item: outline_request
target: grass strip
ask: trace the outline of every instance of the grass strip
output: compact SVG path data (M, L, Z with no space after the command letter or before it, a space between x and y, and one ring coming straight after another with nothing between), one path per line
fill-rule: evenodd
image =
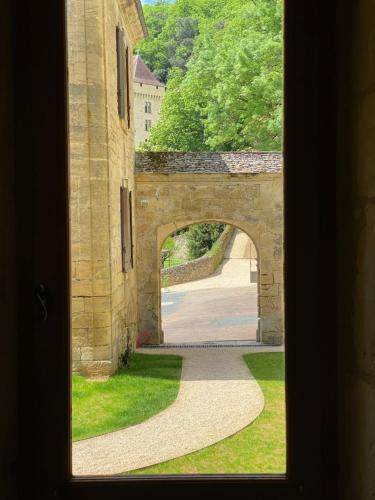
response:
M260 474L285 473L286 469L285 393L284 372L284 353L252 353L244 356L246 363L262 389L265 399L265 408L259 417L250 425L234 435L202 450L153 466L126 473L129 474L231 474L243 473Z
M136 353L131 358L129 367L120 369L106 381L91 381L81 376L74 375L72 383L72 436L74 441L95 436L128 427L139 423L164 410L175 400L178 392L181 373L182 361L181 356L163 355L151 355Z

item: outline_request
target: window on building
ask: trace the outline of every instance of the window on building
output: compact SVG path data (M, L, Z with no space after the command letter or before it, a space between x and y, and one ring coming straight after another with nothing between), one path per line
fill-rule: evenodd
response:
M132 235L131 221L132 217L131 212L132 207L131 204L131 195L126 187L120 187L120 199L121 221L121 248L122 270L124 272L129 272L130 266L133 267Z
M133 198L132 191L129 191L128 202L129 200L129 212L128 210L129 216L129 236L130 242L129 240L130 248L130 260L131 268L134 268L134 248L133 227Z
M122 29L117 26L116 29L116 46L117 68L117 85L118 107L118 113L121 118L125 118L125 87L124 76L125 72L124 61L124 34Z
M129 79L130 72L129 53L129 49L130 48L126 47L125 53L126 85L126 103L127 121L127 125L129 129L131 126L131 114L130 93L130 77Z
M124 37L124 30L117 26L116 29L116 46L117 68L117 85L118 107L118 113L121 118L125 119L127 115L127 125L129 129L131 125L130 120L130 99L129 76L130 69L129 66L129 60L128 47L125 48Z
M149 113L153 112L151 110L151 103L150 101L146 101L145 104L145 113Z
M149 131L151 128L152 124L151 120L147 119L145 122L145 131Z
M58 305L47 323L31 323L30 296L26 291L20 298L20 327L21 338L26 343L20 347L20 400L31 412L23 412L21 421L23 433L20 470L23 479L31 477L30 494L42 491L45 498L53 492L66 498L118 498L131 492L135 483L140 494L156 484L160 491L181 493L185 487L193 495L204 488L210 493L219 488L227 492L240 491L252 498L316 498L335 487L337 470L335 461L336 443L329 435L335 420L336 384L329 377L328 364L335 366L334 331L328 328L332 323L325 318L321 306L326 298L329 307L335 290L322 284L320 266L335 247L335 235L328 235L327 213L333 216L334 207L323 203L332 192L332 176L328 176L326 185L321 189L320 177L333 163L324 139L334 137L334 99L330 100L335 77L332 62L334 51L327 44L334 35L328 9L319 3L286 2L288 37L286 92L291 98L286 120L287 208L287 253L288 385L288 418L291 423L288 434L290 475L289 479L262 477L214 477L196 476L180 481L171 475L161 481L118 477L113 482L102 477L99 481L88 478L72 480L69 471L71 446L68 429L71 416L69 394L69 301L67 297L68 269L67 217L68 195L64 181L67 177L67 158L65 128L55 133L51 120L41 124L31 138L23 115L16 121L20 126L20 141L27 139L34 147L45 143L45 130L49 133L50 144L37 159L31 158L30 178L36 172L35 183L28 210L19 210L21 217L20 226L30 230L21 232L20 272L31 262L21 260L26 253L32 256L31 267L53 278L53 294ZM37 37L30 37L29 42L37 63L32 66L26 60L26 68L32 79L45 78L45 86L33 85L28 100L41 106L35 121L57 116L63 125L65 110L65 91L61 76L64 72L65 49L59 36L64 25L64 10L49 5L43 8L34 3ZM33 367L41 359L50 368L48 377L29 377ZM304 261L308 261L311 281L301 294L301 271ZM306 257L300 253L300 239L307 236L312 241ZM16 55L23 50L28 31L21 29ZM324 65L313 65L303 55L307 52L316 60L324 59ZM47 239L46 252L32 252L36 241L41 242L42 250ZM42 98L46 88L53 88L52 102ZM53 34L49 52L43 51L43 42ZM319 25L320 44L309 34ZM20 9L21 27L26 25L25 9ZM51 187L61 186L54 197L49 196ZM301 157L308 148L311 153L303 157L304 169L300 169ZM42 75L38 75L38 67L49 68ZM56 168L50 169L51 158L56 159ZM308 112L310 117L301 128L301 123ZM47 410L40 412L34 410L39 405ZM298 210L307 199L305 211ZM33 433L24 432L31 425L34 429ZM23 81L20 77L17 87L22 87ZM314 97L306 103L306 94ZM304 183L307 172L311 181ZM25 158L21 149L19 162ZM323 223L319 218L323 212L325 216ZM306 338L311 340L306 350ZM19 106L20 112L28 107ZM25 462L31 467L26 471Z

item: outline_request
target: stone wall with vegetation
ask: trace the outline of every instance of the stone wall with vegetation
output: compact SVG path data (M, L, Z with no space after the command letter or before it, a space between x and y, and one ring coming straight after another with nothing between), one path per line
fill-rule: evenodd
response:
M210 250L206 254L199 258L182 264L161 270L161 282L163 287L165 287L200 279L206 278L212 274L223 260L226 248L233 234L234 230L232 226L226 226L223 232Z

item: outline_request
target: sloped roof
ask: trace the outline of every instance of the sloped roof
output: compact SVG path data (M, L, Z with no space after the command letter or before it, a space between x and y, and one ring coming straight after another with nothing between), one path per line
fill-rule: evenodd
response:
M134 82L140 83L157 86L165 87L165 84L156 79L155 75L151 71L146 65L140 56L136 55L134 58L134 76L133 78Z
M195 173L208 174L212 173L251 174L256 174L267 173L276 174L282 172L282 154L277 152L247 152L225 152L221 153L211 152L198 152L188 153L166 152L154 152L136 153L136 159L135 164L137 173L159 173L163 174L176 173Z

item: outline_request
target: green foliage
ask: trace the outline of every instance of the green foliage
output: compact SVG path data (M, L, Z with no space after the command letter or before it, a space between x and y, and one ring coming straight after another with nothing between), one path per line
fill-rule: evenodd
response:
M119 366L124 369L128 367L132 356L132 350L129 335L127 338L127 342L126 349L120 354L119 359Z
M122 368L106 381L90 381L81 376L73 375L72 388L72 430L73 440L83 439L127 427L141 422L160 412L174 401L178 393L182 362L182 358L178 356L145 355L136 353L132 356L130 365L126 369Z
M184 237L183 235L188 231L188 227L175 232L173 236L182 235L183 241L180 236L180 238L176 239L172 236L169 236L165 241L162 248L161 254L162 268L168 268L183 264L189 261L188 255L187 257L183 251L181 254L181 243L183 246Z
M198 258L202 256L211 249L213 245L223 231L225 226L224 224L218 223L202 223L190 226L189 231L187 235L189 254L192 259Z
M203 151L208 150L222 150L226 151L247 149L268 150L281 150L282 90L282 63L281 0L256 0L252 1L228 0L177 0L172 4L159 2L153 6L145 6L145 13L151 36L139 44L138 49L145 61L163 81L168 81L168 88L162 105L160 122L151 130L150 141L144 147L149 150Z
M261 388L265 399L265 408L258 418L250 425L234 435L202 450L150 467L130 472L129 474L234 474L242 473L255 474L267 474L286 473L286 437L285 412L284 353L264 353L248 354L244 356L245 361Z
M196 38L200 31L200 24L207 17L211 16L217 9L218 5L223 5L226 0L177 0L171 3L160 0L153 5L147 5L143 6L149 37L141 41L137 46L137 50L158 79L166 83L169 78L169 72L171 68L180 68L184 74L187 69L187 64L192 54Z
M162 276L161 281L161 287L164 288L169 286L169 277L167 276Z
M163 249L166 250L173 250L175 246L175 243L173 237L169 236L165 241L163 245Z
M220 244L216 241L212 246L210 250L208 251L207 255L210 256L214 256L218 254L222 248Z

